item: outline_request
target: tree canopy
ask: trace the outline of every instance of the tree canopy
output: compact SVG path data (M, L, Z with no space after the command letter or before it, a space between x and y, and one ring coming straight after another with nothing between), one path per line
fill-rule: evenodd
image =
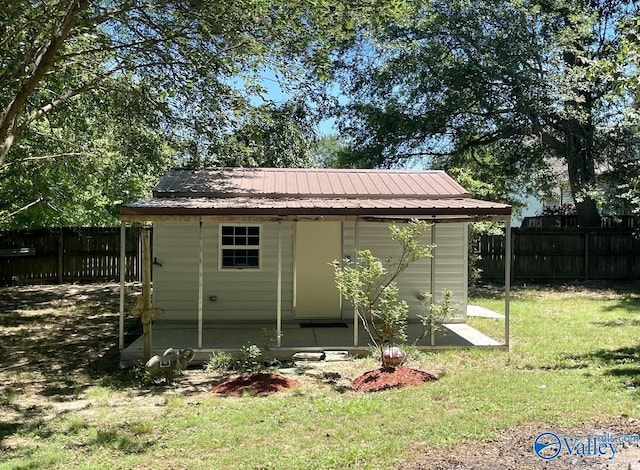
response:
M236 130L246 133L257 122L252 113L291 120L271 104L257 107L255 99L267 92L260 78L265 69L287 77L292 87L304 69L322 77L333 45L354 34L355 25L376 18L392 7L388 2L361 0L349 7L337 1L273 0L241 0L226 2L212 0L16 0L0 4L0 186L4 193L0 206L0 226L55 223L114 222L115 204L140 197L167 166L187 158L202 162L220 153L219 148ZM295 129L289 126L291 142L295 143ZM101 217L109 211L111 218Z
M400 19L382 24L340 55L336 63L338 83L350 100L338 108L340 131L351 139L351 162L357 166L388 166L426 155L434 164L447 168L466 167L491 175L509 192L543 187L549 181L554 160L566 167L581 226L599 224L597 172L621 169L638 155L638 117L634 110L637 88L629 87L627 79L638 72L621 53L621 39L625 34L624 26L639 15L637 2L622 0L573 0L558 2L551 0L438 0L413 3Z
M609 184L621 198L638 201L638 164L638 4L631 0L358 0L347 3L336 0L47 0L16 0L0 5L0 227L114 223L118 204L142 197L170 165L306 166L317 163L335 166L392 166L427 157L430 165L447 169L488 197L505 199L515 194L548 188L558 164L566 168L582 226L597 224L602 197L596 174L607 172ZM315 138L313 118L337 117L339 138ZM292 102L274 103L264 82L265 70L280 79Z

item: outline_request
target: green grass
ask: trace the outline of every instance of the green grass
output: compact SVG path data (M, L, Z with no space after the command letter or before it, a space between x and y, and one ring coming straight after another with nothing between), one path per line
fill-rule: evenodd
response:
M182 396L166 392L162 398L152 394L135 397L131 390L109 388L109 380L99 380L80 395L93 403L91 407L72 413L60 413L52 419L25 423L5 437L25 443L3 450L1 468L218 468L313 469L346 468L395 468L416 452L438 445L499 438L515 426L528 425L544 430L554 426L569 426L623 416L640 417L640 403L638 365L640 329L640 299L639 295L581 291L561 295L548 290L527 290L518 292L512 301L511 351L483 350L450 351L428 354L423 361L424 367L441 367L445 372L441 380L421 386L370 394L339 391L328 386L306 387L266 397L223 398L204 394ZM473 326L500 337L503 322L486 319L472 319ZM501 300L481 297L473 302L501 311ZM10 402L18 400L13 391Z

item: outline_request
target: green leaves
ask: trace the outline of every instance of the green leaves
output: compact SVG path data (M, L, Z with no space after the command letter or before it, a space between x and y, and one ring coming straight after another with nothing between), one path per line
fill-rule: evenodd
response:
M596 184L596 167L605 162L617 162L637 152L639 118L632 108L639 87L632 85L638 67L620 65L621 51L632 52L636 35L619 26L631 24L640 14L638 3L623 0L601 1L539 2L535 0L485 1L451 0L414 3L404 8L401 15L370 30L336 62L341 91L351 99L340 108L339 130L351 143L350 162L355 165L372 167L422 163L438 168L461 168L475 173L480 167L489 176L482 179L493 182L502 190L493 195L500 198L506 193L544 191L552 161L563 163L575 196ZM593 223L595 202L588 197L577 204L579 217L583 223Z
M356 9L335 0L316 2L281 0L151 0L143 2L112 0L53 2L14 0L0 3L0 183L3 194L0 227L80 223L113 224L116 220L116 203L145 195L177 154L177 163L288 166L306 166L312 163L313 134L309 130L309 116L299 116L300 105L258 105L265 90L263 71L272 70L291 82L291 90L302 88L303 77L325 74L329 56L336 44L352 39L374 11L387 11L378 1L362 1ZM9 220L10 214L21 214L20 218Z
M356 251L356 261L343 260L342 264L337 261L332 262L336 284L342 296L353 304L355 313L358 316L374 345L382 351L384 346L398 342L405 342L407 338L405 332L408 319L409 307L407 302L399 298L399 290L396 278L415 261L431 257L432 246L421 241L425 232L432 226L428 223L416 220L404 225L390 224L391 239L400 245L401 253L397 261L387 257L383 260L375 256L367 249Z

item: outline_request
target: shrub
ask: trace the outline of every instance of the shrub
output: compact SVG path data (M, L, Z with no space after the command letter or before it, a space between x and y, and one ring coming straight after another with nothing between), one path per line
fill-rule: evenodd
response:
M247 344L242 347L237 357L225 352L213 352L205 366L206 372L212 372L217 370L241 372L242 373L256 373L266 370L267 366L264 360L262 350L257 346L253 344Z

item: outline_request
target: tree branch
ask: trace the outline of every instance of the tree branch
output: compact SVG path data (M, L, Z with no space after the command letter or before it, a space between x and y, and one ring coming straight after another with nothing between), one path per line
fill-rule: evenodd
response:
M24 106L26 101L52 66L54 59L60 48L69 35L77 20L79 14L90 6L90 0L72 0L68 11L58 26L54 31L48 44L36 56L32 73L25 81L5 108L0 117L0 141L2 145L0 149L0 166L3 164L15 139L15 135L10 131L15 130L15 123Z
M16 215L21 212L22 212L39 203L44 199L41 195L34 201L33 201L25 206L7 215L7 218L10 218Z
M14 133L16 136L23 132L31 123L73 98L91 89L95 88L98 84L117 71L118 67L110 70L90 81L58 98L58 99L53 100L33 113L23 122L17 127Z
M65 152L65 153L46 155L30 157L23 158L18 161L21 162L26 162L35 161L50 160L65 157L80 157L85 156L90 154L83 152ZM12 162L6 162L4 167L8 167L19 162L14 161Z

